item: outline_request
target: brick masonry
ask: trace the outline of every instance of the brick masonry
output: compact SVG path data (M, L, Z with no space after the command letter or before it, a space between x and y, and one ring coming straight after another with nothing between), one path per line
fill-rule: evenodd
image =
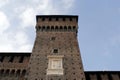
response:
M37 16L37 21L38 19L36 26L36 38L34 46L31 57L30 58L30 62L28 66L29 68L27 69L29 69L27 77L28 80L85 80L85 76L84 74L83 67L80 54L79 47L78 48L77 34L78 22L77 24L78 17L76 16L57 16L51 15L53 16ZM47 56L49 56L50 55L64 55L63 60L63 67L64 71L63 75L47 75L46 70L47 72L48 64L48 60ZM53 53L54 49L57 49L58 51L58 53Z

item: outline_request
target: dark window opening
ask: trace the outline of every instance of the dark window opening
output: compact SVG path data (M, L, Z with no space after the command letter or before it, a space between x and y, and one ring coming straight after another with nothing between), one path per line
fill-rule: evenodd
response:
M62 28L64 27L60 26L60 30L64 29Z
M72 18L70 18L70 21L72 21Z
M56 26L55 28L57 31L58 27L58 26Z
M108 74L108 76L109 80L113 80L111 74Z
M77 29L75 28L77 27L73 26L73 30Z
M4 69L2 69L1 72L2 75L4 73Z
M19 70L17 70L16 75L17 76L19 76L21 71Z
M5 73L8 75L10 71L8 68Z
M64 30L67 30L67 28L68 27L64 26Z
M21 56L19 62L19 63L23 63L24 57L25 56Z
M14 56L11 56L9 62L13 62L14 58Z
M100 74L97 74L97 80L102 80Z
M118 75L119 77L120 80L120 74Z
M49 21L52 21L51 17L50 19L49 17Z
M42 29L45 29L45 26L43 26Z
M51 26L51 30L54 30L54 26Z
M0 58L0 62L2 58L2 57L1 55Z
M42 21L45 21L45 18L42 18Z
M38 27L40 31L41 27L41 26Z
M56 18L56 21L58 21L58 18Z
M15 74L15 70L12 70L10 74Z
M55 37L51 37L51 40L55 40L57 38Z
M3 61L5 57L6 56L0 56L0 62L4 62Z
M71 26L68 26L69 31L71 28Z
M58 53L58 49L54 49L53 52L54 53Z
M23 77L26 73L26 70L23 70L22 73Z
M90 80L90 78L89 74L85 74L86 80Z
M63 18L63 21L65 21L65 18Z
M50 29L49 25L48 27L47 25L47 30Z

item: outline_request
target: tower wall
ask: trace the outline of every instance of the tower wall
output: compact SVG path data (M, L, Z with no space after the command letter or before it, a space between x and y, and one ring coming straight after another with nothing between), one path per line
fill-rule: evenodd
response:
M36 33L36 38L32 53L30 58L30 62L28 68L28 80L85 80L84 72L83 69L82 62L78 45L77 36L77 31L78 25L77 20L78 22L78 17L76 16L37 16ZM49 58L49 56L55 57L53 58ZM61 64L61 66L57 66L60 64ZM63 56L61 59L60 56ZM53 69L52 67L53 64ZM53 62L50 62L51 61ZM57 61L59 62L56 62Z

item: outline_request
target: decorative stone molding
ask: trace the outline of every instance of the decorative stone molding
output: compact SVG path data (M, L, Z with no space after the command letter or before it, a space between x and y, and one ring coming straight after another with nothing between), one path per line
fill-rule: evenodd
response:
M63 75L63 69L64 71L63 66L63 57L65 56L61 55L50 55L46 58L48 58L48 64L47 75Z

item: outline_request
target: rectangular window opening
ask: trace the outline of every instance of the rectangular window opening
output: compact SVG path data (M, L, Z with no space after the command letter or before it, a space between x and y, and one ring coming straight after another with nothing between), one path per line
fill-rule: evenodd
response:
M51 37L51 40L55 40L57 38L55 37Z
M0 56L0 62L3 62L4 58L4 56Z
M21 56L19 62L19 63L23 63L24 57L25 56Z
M54 53L58 53L58 49L54 49L53 52Z
M13 62L14 58L14 56L11 56L9 62Z

